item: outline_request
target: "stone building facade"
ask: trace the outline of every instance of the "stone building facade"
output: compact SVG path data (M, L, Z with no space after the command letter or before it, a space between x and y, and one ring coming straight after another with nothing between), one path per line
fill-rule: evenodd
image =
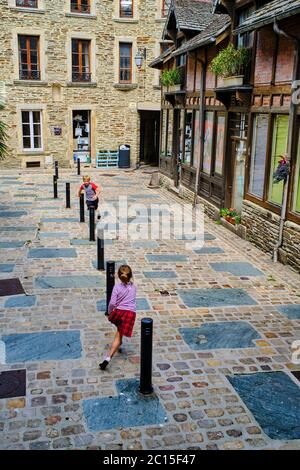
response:
M46 167L56 160L64 167L70 167L77 157L95 166L97 153L106 150L117 150L121 144L131 145L131 165L140 160L155 163L155 142L160 139L154 133L159 132L160 102L159 73L146 65L161 51L161 39L165 18L166 1L162 0L0 0L0 81L5 87L5 99L6 105L1 117L9 129L9 155L0 165L7 168ZM154 130L140 146L140 133L141 125ZM138 51L143 57L141 69L134 64Z

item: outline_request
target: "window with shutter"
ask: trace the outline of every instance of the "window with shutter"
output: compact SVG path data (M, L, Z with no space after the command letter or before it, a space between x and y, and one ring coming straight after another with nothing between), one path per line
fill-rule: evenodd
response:
M250 172L250 179L249 192L253 195L263 200L264 192L265 168L266 160L266 155L268 132L268 114L259 114L255 116L253 124L252 145L251 155Z

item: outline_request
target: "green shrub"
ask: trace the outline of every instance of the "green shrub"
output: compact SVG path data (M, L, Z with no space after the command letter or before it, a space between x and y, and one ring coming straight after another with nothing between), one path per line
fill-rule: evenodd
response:
M182 76L179 70L177 69L174 69L170 70L166 70L162 73L161 77L161 81L164 87L165 86L171 86L182 83Z
M220 51L218 55L213 59L209 69L216 75L224 78L243 74L243 70L245 66L249 63L250 59L250 51L245 48L241 48L235 49L233 45L229 44L227 48Z

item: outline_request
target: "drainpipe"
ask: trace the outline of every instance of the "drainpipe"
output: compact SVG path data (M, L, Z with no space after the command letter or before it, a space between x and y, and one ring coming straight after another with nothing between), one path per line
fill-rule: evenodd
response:
M284 187L282 205L281 210L279 230L278 236L278 240L276 244L273 249L273 259L274 263L278 261L278 255L279 249L282 245L283 241L283 235L284 225L286 220L286 216L288 197L288 192L290 180L290 176L288 174ZM292 95L295 87L294 82L296 82L297 78L299 74L300 63L299 59L300 47L300 40L295 36L287 34L287 33L279 28L278 24L275 19L273 29L276 34L287 38L293 40L295 44L294 59L293 79L292 88ZM289 118L288 143L287 156L288 163L291 161L294 139L296 122L297 118L297 104L293 103L293 99L291 99Z
M206 76L207 66L206 47L205 50L205 61L197 57L196 60L201 63L202 67L201 79L200 90L200 124L199 122L200 128L200 156L197 168L196 175L195 191L193 205L195 209L197 202L198 190L200 178L201 161L203 156L204 146L204 119L205 97L205 92Z

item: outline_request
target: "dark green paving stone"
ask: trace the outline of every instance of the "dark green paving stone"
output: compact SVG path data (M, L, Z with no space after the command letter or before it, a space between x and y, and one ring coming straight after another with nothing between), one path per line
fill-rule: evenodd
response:
M147 311L151 309L148 300L145 298L138 298L137 297L136 302L137 311ZM101 312L105 312L106 310L106 300L101 300L97 302L97 311Z
M188 262L189 260L189 258L187 256L183 255L165 254L167 255L146 255L147 260L151 263L160 262Z
M292 305L288 305L278 306L276 307L278 311L287 317L291 320L296 320L300 319L300 304L290 304Z
M258 373L241 375L227 376L227 378L232 385L265 433L272 439L285 440L300 439L300 388L285 372L267 372L265 373Z
M195 233L191 233L189 234L184 234L181 236L176 236L174 237L178 240L193 241L203 240L203 234L197 234L197 237ZM216 237L213 235L209 233L205 232L204 235L204 240L207 241L216 240Z
M143 248L144 249L151 248L155 248L159 246L159 244L155 241L137 241L132 243L132 247L135 249Z
M9 297L11 298L7 299L4 305L5 308L9 308L30 307L34 306L36 303L36 296L32 296L21 295L14 297Z
M53 289L76 288L92 288L94 289L99 288L103 288L105 284L104 278L99 276L81 275L75 276L53 276L37 277L35 280L35 288L42 289Z
M224 289L212 288L210 289L178 289L177 291L183 302L187 307L192 308L209 307L228 306L251 305L255 305L258 303L242 289Z
M0 264L0 272L3 273L8 273L13 271L14 270L15 264Z
M69 238L69 233L67 232L40 232L39 235L40 238Z
M161 278L165 278L170 279L177 278L177 274L173 271L150 271L146 272L143 272L144 276L147 278L151 278L156 279L156 278L160 279Z
M204 247L200 249L194 249L193 251L198 254L213 254L224 253L224 250L218 247Z
M114 260L115 262L115 266L116 272L120 266L123 265L127 265L127 260L123 259L124 260ZM97 261L98 260L94 260L93 262L92 260L92 266L96 269L98 268ZM106 261L110 261L110 259L106 260L105 261L105 268L106 266ZM107 242L106 240L105 242Z
M14 295L25 294L25 292L19 278L11 278L13 279L8 279L0 280L0 296L10 296Z
M250 263L246 262L219 262L217 263L210 263L210 265L215 271L220 272L228 272L236 276L263 276L264 274Z
M7 227L0 227L0 232L11 232L9 231L16 232L29 232L34 231L38 228L34 226L17 226L19 227L13 226L9 226Z
M135 379L129 379L127 380L118 380L116 384L118 395L117 397L102 398L98 399L83 400L82 404L85 417L89 430L94 431L102 431L112 429L127 428L141 426L157 425L166 423L167 419L166 413L159 401L157 395L145 396L138 392L139 386L139 380Z
M0 212L0 217L3 218L14 218L23 217L23 216L28 214L28 212L26 211L4 211Z
M42 258L50 258L48 259L57 258L75 258L77 257L77 253L75 249L69 248L33 248L28 251L27 258L33 258L37 259Z
M0 372L0 399L4 399L18 397L26 396L26 369L20 370L4 371Z
M41 222L46 223L70 223L79 222L79 217L77 218L65 217L58 217L56 218L41 218Z
M77 359L81 357L82 349L79 331L73 330L75 331L58 331L18 334L2 336L1 340L5 343L6 363L20 363L36 361L55 360Z
M0 242L0 249L7 249L20 248L24 246L25 242L25 241L19 241L14 242Z
M237 321L235 322L228 322L206 323L199 328L179 328L179 332L183 337L184 341L188 344L191 349L196 350L225 349L234 349L255 347L255 343L252 341L262 338L253 327L249 323L242 321Z

